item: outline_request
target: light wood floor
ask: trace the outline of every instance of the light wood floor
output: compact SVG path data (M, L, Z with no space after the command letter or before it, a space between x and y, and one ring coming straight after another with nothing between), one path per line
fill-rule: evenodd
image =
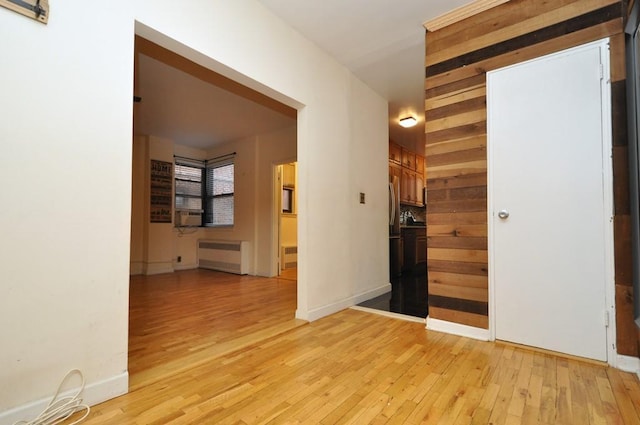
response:
M241 335L255 334L251 320L267 320L269 315L280 315L280 320L289 323L295 306L295 286L291 281L222 275L220 283L208 277L210 272L194 271L164 277L135 279L132 283L132 377L156 369L166 356L169 362L184 358L181 368L161 372L161 379L146 378L128 394L95 407L85 424L394 424L640 424L640 386L636 376L595 364L573 360L502 344L483 342L425 330L423 324L398 320L354 310L346 310L309 324L292 326L286 331L243 342L204 359L188 362L190 346L200 346L199 339L209 340L208 333L226 335L221 341L233 341L235 322ZM171 323L172 331L159 331L164 325L153 323L143 327L138 316L157 322L163 316ZM281 300L287 313L271 311ZM136 285L151 286L137 295ZM185 336L171 342L171 333ZM214 294L225 295L219 301Z

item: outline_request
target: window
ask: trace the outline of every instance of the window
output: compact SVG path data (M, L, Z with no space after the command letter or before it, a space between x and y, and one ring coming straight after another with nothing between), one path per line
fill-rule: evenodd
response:
M203 168L197 167L187 165L183 165L176 161L175 168L175 206L176 210L202 210L202 180Z
M284 187L282 190L282 212L285 213L293 213L293 189Z
M231 160L219 161L207 166L206 171L205 196L205 225L216 226L229 226L234 224L234 164L232 158Z
M205 165L206 162L175 157L175 201L176 219L175 223L176 227L189 226L230 226L234 224L234 166L233 157L226 156L224 160L210 162Z

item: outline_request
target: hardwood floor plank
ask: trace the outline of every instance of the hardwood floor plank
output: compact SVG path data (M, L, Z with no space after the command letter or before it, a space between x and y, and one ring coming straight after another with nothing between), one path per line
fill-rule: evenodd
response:
M246 306L241 304L251 297L251 284L263 300L271 299L291 310L275 314L286 328L295 307L295 284L284 288L280 280L220 276L220 282L214 282L208 272L197 271L170 277L150 278L142 285L146 287L132 307L155 323L142 325L131 335L132 355L138 362L131 379L141 383L128 394L93 407L86 424L423 424L605 424L638 423L640 407L640 383L635 375L609 369L602 365L530 350L524 347L471 340L458 336L425 330L424 324L399 320L350 309L302 326L293 326L273 335L263 330L280 326L268 318L258 319L266 328L234 316L260 310L259 306ZM162 368L163 354L168 363L182 361L181 368L167 370L159 379L141 380L135 375ZM241 324L236 339L230 327L215 318L216 312ZM233 306L233 285L243 286L237 305ZM171 323L165 323L153 313L173 314ZM221 334L205 323L212 320L220 324ZM215 351L214 337L229 350ZM153 298L147 305L141 300L144 291ZM171 291L182 304L171 306ZM223 295L219 300L208 296L213 291ZM198 347L192 355L183 356L190 347ZM186 311L197 311L200 317L190 317ZM158 342L149 337L154 331L158 336ZM193 302L193 310L183 302ZM253 334L256 340L246 341Z

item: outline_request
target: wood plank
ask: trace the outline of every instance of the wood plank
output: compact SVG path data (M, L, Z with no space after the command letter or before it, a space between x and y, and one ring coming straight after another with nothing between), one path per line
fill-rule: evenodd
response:
M486 187L487 185L487 177L486 173L479 173L477 174L472 174L460 176L456 176L445 178L430 179L426 180L428 191L436 191L441 190L461 188Z
M463 237L487 237L487 225L464 225L448 224L446 225L432 225L427 227L427 236L440 236Z
M464 93L469 94L473 92L474 93L487 84L484 76L476 74L468 78L461 79L457 79L446 84L444 84L431 88L425 87L425 98L430 99L434 98L438 99L442 99L455 96L458 96Z
M482 250L486 250L488 245L486 237L435 237L431 236L427 238L427 245L432 248L442 248L463 249Z
M432 260L457 261L475 263L487 264L488 258L488 254L486 250L474 250L456 249L434 248L427 248L427 255L428 261Z
M455 103L429 110L425 115L425 121L430 122L440 119L468 112L486 109L486 96L479 96L474 98L464 99Z
M474 110L454 115L447 116L442 118L428 121L425 124L425 131L428 133L449 129L475 123L486 121L487 117L487 113L485 108Z
M525 20L538 13L545 13L550 10L581 0L558 0L542 4L536 1L528 0L513 0L508 3L475 16L463 23L459 23L435 32L426 33L431 36L431 46L435 49L439 50L449 46L464 43L465 41L481 35L487 32L487 28L498 30L519 21ZM601 6L607 5L611 0L602 0Z
M487 224L487 211L482 212L462 213L427 213L427 226L443 224L447 225L452 224L464 225L483 224Z
M615 3L560 23L550 25L538 30L470 52L454 58L436 63L426 67L426 76L428 77L440 74L463 66L467 66L489 58L558 37L616 19L621 18L621 8L619 4Z
M612 128L613 130L613 146L615 147L628 145L628 132L626 124L627 112L626 80L611 83Z
M436 143L444 141L461 139L481 135L486 135L487 132L486 121L479 121L471 124L461 125L456 127L433 131L426 134L425 139L426 144Z
M480 185L478 186L469 186L445 188L437 190L433 189L428 190L429 202L455 201L464 200L480 200L485 201L487 197L487 185Z
M484 199L459 200L449 201L429 201L427 204L427 214L442 213L476 212L487 210L487 201L485 197Z
M453 92L446 93L436 96L431 93L431 97L427 97L425 100L425 111L432 111L440 108L444 108L450 105L454 105L457 103L480 98L482 99L486 97L486 86L483 81L481 83L471 87L466 87L462 90L457 90Z
M636 340L636 335L637 329L634 320L633 288L625 285L615 284L615 291L616 319L616 348L618 353L622 355L638 357L638 346Z
M488 314L488 295L486 290L476 288L458 287L451 287L444 285L434 284L433 288L429 288L429 307L451 310L487 316Z
M479 328L484 329L488 329L488 316L463 312L435 307L431 307L429 313L429 318L437 319Z
M632 263L633 259L631 249L631 219L630 215L616 215L614 218L614 227L615 279L617 285L628 286L632 285L633 268Z
M510 0L477 0L473 2L456 8L442 15L436 17L424 22L423 26L429 31L436 31L481 13L489 9L500 5Z
M613 165L613 180L614 184L613 191L614 210L616 215L629 215L631 211L631 205L629 190L629 172L627 164L628 164L628 151L627 146L614 146L612 159Z
M428 168L442 165L446 165L487 159L486 146L485 146L475 148L440 154L441 155L430 155L425 158L425 162ZM476 139L482 139L486 137L482 136Z
M486 147L487 140L485 135L478 136L450 141L445 141L438 143L434 143L428 144L425 148L425 161L430 157L432 161L435 156L454 152L470 150Z
M486 173L487 169L487 160L475 160L475 161L437 166L427 167L426 172L426 176L427 180L449 178L462 176L475 175L481 173Z
M471 275L465 274L430 271L428 278L429 285L434 284L438 284L456 286L460 286L484 289L488 289L488 282L487 275Z
M447 87L454 82L482 75L489 71L536 58L607 37L622 33L622 18L620 18L552 39L486 59L469 66L459 68L425 79L425 89L434 90L442 86Z
M610 52L611 62L610 66L611 74L611 81L615 83L626 79L626 57L625 34L621 32L610 37Z
M446 45L439 43L427 48L433 52L427 55L426 67L438 63L502 42L530 33L533 33L546 27L566 21L609 5L618 3L618 0L609 0L608 4L603 4L602 0L580 0L582 1L563 2L559 1L540 4L536 4L534 9L532 3L520 9L529 16L519 18L509 14L509 25L498 28L492 27L493 31L477 34L461 43L453 44L453 40L449 40L450 44Z
M488 268L486 264L448 261L444 260L433 260L429 259L428 264L428 269L429 273L439 272L469 275L488 276Z

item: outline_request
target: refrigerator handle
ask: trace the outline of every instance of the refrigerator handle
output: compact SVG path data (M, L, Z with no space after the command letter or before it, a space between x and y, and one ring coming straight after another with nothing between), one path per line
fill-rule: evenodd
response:
M395 200L395 191L394 186L392 182L389 183L389 187L391 198L391 211L390 224L391 226L395 225L395 218L396 214L395 213L396 209Z

